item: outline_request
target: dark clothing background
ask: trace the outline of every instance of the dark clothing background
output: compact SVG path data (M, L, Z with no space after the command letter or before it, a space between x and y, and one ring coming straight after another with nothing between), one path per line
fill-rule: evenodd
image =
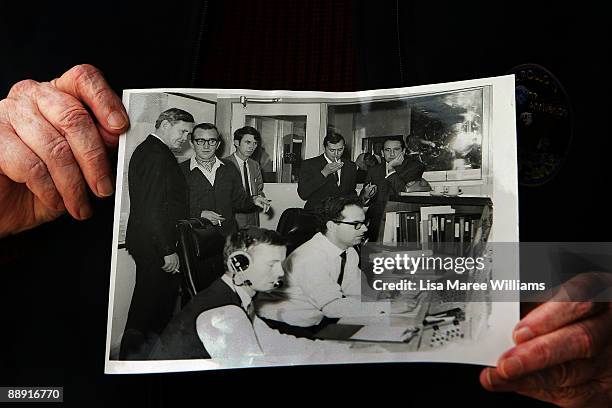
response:
M234 214L238 209L247 212L258 209L253 203L253 199L244 190L238 170L232 165L224 164L219 166L216 172L214 187L199 169L190 170L190 160L186 160L179 165L189 187L189 217L194 218L200 218L202 210L210 210L222 215L225 219L220 226L215 226L224 237L230 235L239 229Z
M356 164L346 159L340 173L340 183L338 186L336 177L332 174L326 177L320 172L328 163L323 154L306 160L302 162L299 176L298 191L299 197L306 201L304 208L308 210L312 210L318 207L325 198L341 196L356 196Z
M345 91L416 85L499 75L522 63L539 63L554 73L569 93L575 114L574 141L565 164L554 180L540 187L519 188L521 240L529 241L608 241L610 228L606 216L595 222L567 222L567 214L608 214L609 203L596 195L607 172L611 140L607 134L610 57L610 29L606 3L578 4L553 2L469 3L464 2L279 0L261 1L171 1L162 5L110 0L88 6L82 2L14 3L4 5L0 35L3 63L0 69L0 96L4 97L12 84L22 79L49 80L78 63L90 63L100 68L119 94L123 88L168 87L211 87ZM238 402L257 392L277 401L293 401L306 380L360 391L327 393L326 401L356 404L375 392L385 404L523 407L549 406L517 395L488 393L478 385L479 367L450 364L373 364L291 367L157 375L108 376L103 374L114 205L114 199L94 200L95 217L82 223L66 217L0 242L2 283L0 298L4 345L0 354L0 385L64 385L66 406L159 407L186 405L229 394Z

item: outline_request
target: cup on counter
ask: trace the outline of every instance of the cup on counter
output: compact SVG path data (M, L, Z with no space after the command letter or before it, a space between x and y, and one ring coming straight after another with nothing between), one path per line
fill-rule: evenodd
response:
M455 196L459 194L459 187L455 185L450 185L452 186L448 186L446 193L446 194L451 196Z

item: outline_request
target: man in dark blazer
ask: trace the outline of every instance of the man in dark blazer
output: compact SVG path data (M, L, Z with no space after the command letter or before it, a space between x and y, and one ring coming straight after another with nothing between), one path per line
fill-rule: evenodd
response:
M205 218L211 222L223 236L228 236L237 231L238 226L234 216L236 211L247 212L257 211L258 207L265 209L269 209L270 201L264 197L247 195L244 189L238 170L232 165L228 165L219 159L215 154L221 142L217 128L212 123L204 123L194 126L190 142L195 152L194 156L189 160L182 162L179 166L187 182L189 193L189 216L193 218Z
M265 196L263 191L264 185L261 169L259 163L251 158L258 145L261 145L261 136L258 130L250 126L245 126L234 131L234 145L236 149L234 153L222 159L224 163L235 166L240 173L242 183L246 194L250 196ZM259 226L259 211L245 213L239 212L234 215L240 228L247 226Z
M305 160L302 164L299 175L298 188L298 195L307 202L303 208L311 210L318 208L325 198L343 196L356 196L356 173L357 171L355 163L349 160L341 161L340 159L344 151L346 143L342 135L330 130L324 139L324 153L319 156Z
M405 141L401 138L390 138L384 142L383 149L383 161L379 164L369 169L366 178L366 184L360 196L372 197L366 203L369 207L367 215L370 222L370 226L368 232L368 236L371 241L377 240L380 226L385 207L389 197L393 196L404 190L407 184L412 181L421 179L425 166L421 162L411 159L405 157L406 148Z
M171 318L177 298L180 281L178 276L179 262L176 246L177 240L176 221L187 216L187 186L176 159L171 150L178 150L190 134L194 124L194 116L180 109L172 108L161 113L155 124L155 133L150 134L135 150L130 160L128 177L130 202L130 211L126 235L126 247L136 263L136 282L121 346L120 359L145 359L148 355L150 348Z

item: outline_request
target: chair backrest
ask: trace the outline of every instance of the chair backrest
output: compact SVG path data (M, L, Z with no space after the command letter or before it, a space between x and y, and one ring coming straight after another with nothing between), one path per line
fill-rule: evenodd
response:
M210 285L213 281L222 276L224 272L223 253L223 249L225 242L225 238L206 220L195 218L194 219L182 220L178 221L177 226L179 233L179 255L181 266L180 270L183 275L183 285L190 298Z
M287 251L287 255L295 249L313 237L319 229L319 219L314 212L298 208L287 208L281 215L277 227L277 231L288 240Z

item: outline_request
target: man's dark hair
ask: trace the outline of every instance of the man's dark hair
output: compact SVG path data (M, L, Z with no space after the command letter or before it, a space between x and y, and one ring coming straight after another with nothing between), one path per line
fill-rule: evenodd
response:
M363 159L365 164L368 167L366 168L370 168L374 167L379 164L379 163L375 156L372 154L368 152L367 151L364 155Z
M287 246L287 240L275 231L257 227L249 226L239 229L238 231L227 238L224 248L224 258L226 260L234 252L238 250L246 251L251 247L258 244L268 244L274 246Z
M253 127L249 126L245 126L241 128L240 128L235 131L233 136L234 140L238 141L240 142L245 135L253 135L256 141L260 144L261 144L261 135L259 131Z
M195 126L194 127L191 133L190 137L192 142L194 142L194 137L195 131L199 129L202 130L215 130L217 134L217 139L220 139L220 135L218 130L216 126L214 124L208 123L202 123Z
M194 117L189 113L181 109L175 108L171 108L161 113L156 121L155 125L155 129L159 129L159 128L164 120L168 121L172 126L177 122L182 121L191 123L195 123Z
M326 146L331 143L331 144L335 144L340 142L341 140L344 144L344 146L346 146L346 142L343 136L339 133L329 129L323 141L323 145Z
M363 208L362 201L357 197L327 197L322 203L319 214L320 220L320 230L324 235L327 231L327 222L333 220L343 220L342 211L348 206L354 205Z
M399 141L401 144L401 148L404 149L406 148L406 144L404 138L401 136L393 136L386 139L385 142L390 141ZM384 147L384 144L383 145Z

